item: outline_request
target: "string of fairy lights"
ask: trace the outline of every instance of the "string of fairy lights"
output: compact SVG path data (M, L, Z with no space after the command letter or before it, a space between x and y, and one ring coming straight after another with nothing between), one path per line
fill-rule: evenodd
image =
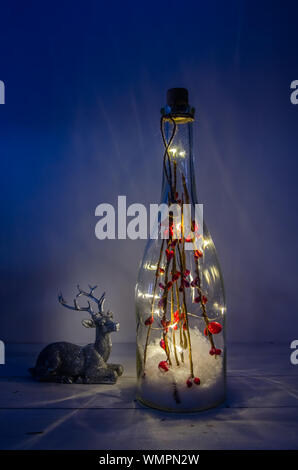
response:
M200 378L194 375L191 338L189 318L194 318L203 322L203 331L211 346L209 354L216 357L221 355L221 349L217 348L213 337L222 331L222 326L218 319L218 315L225 313L225 307L214 301L212 309L208 306L208 299L203 290L202 281L202 275L207 285L219 278L220 274L216 266L212 265L203 269L203 262L204 252L213 246L212 240L207 238L201 240L202 251L197 247L196 230L189 235L184 232L184 217L182 208L181 226L177 232L181 234L178 238L174 238L174 229L177 234L176 221L171 212L168 216L168 238L162 240L157 264L148 262L144 266L145 270L152 271L153 281L149 292L138 292L138 297L150 300L151 312L143 321L147 330L143 362L144 372L143 377L145 378L147 352L151 331L158 330L162 333L159 344L165 355L165 359L159 362L157 366L162 373L167 373L174 364L179 367L184 361L184 354L188 353L189 372L185 380L186 386L190 388L193 384L200 385ZM173 118L168 118L172 123L172 133L167 142L165 137L164 126L165 118L161 117L161 130L165 149L163 166L169 189L168 194L168 204L179 204L183 208L184 203L189 204L190 199L184 174L181 168L177 172L177 160L186 158L186 152L181 145L171 146L178 127ZM189 308L189 296L193 306L200 306L200 313L193 313L193 308ZM184 245L188 242L193 243L193 251L186 250ZM208 316L207 309L216 312L214 317ZM197 222L193 220L192 229L196 226ZM180 195L178 191L178 177L180 186ZM189 256L193 256L191 264L189 260Z

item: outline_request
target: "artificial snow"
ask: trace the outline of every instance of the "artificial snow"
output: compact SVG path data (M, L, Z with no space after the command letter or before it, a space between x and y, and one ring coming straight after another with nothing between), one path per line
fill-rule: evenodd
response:
M184 364L180 360L180 353L181 349L178 345L178 356L180 364L178 367L174 357L173 345L170 346L172 365L167 372L163 371L158 368L158 364L166 359L165 351L160 346L160 340L156 340L148 345L145 375L139 379L139 386L138 397L140 401L153 407L175 411L192 411L206 409L216 405L224 400L225 388L223 351L221 356L213 356L209 354L211 346L209 341L196 327L190 330L194 376L200 378L200 385L193 384L189 389L185 383L190 377L189 354L187 349L183 350L184 356ZM176 331L176 344L179 345L179 331ZM177 403L177 398L181 402Z

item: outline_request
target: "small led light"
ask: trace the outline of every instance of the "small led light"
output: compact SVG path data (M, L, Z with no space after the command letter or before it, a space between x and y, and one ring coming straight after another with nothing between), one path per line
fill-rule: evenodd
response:
M204 239L203 242L203 248L205 248L211 243L210 239Z
M156 272L157 266L158 265L153 265L148 263L143 267L147 270L155 270Z
M138 295L138 297L145 298L152 298L154 297L156 299L160 299L160 297L155 295L155 296L152 294L139 292Z

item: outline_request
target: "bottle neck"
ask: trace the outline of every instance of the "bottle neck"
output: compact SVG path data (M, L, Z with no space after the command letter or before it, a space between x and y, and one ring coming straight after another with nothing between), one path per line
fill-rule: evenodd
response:
M193 120L187 119L181 122L177 120L161 120L162 132L164 139L164 154L163 177L161 202L180 202L192 204L196 204L197 200L194 173L193 150Z

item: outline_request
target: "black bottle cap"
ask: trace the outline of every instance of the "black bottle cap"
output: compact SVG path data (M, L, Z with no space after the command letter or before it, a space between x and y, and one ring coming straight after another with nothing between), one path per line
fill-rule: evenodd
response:
M172 88L167 91L167 104L161 109L161 113L165 119L172 120L174 119L177 123L184 123L194 121L194 117L195 109L189 105L188 100L188 90L185 88Z
M183 106L187 107L189 105L188 102L188 90L185 88L172 88L167 91L167 105L171 107L172 108Z

